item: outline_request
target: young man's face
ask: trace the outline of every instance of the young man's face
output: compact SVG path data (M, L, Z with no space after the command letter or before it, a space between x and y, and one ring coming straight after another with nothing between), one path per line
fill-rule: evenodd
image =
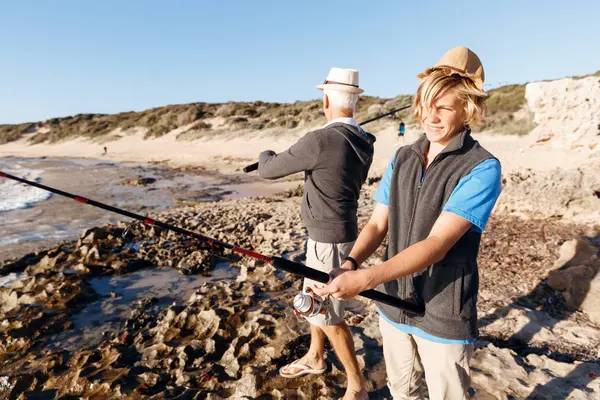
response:
M460 131L464 124L465 112L461 101L453 91L442 92L442 93L434 102L430 109L424 109L421 120L422 125L429 141L442 144L447 145L454 136Z

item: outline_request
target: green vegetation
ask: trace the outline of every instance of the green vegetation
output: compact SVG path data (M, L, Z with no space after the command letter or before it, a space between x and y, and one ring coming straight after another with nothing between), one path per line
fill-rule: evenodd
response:
M509 134L524 135L531 131L535 125L533 124L532 117L528 113L522 118L515 118L515 113L521 111L526 104L525 93L525 85L509 85L488 91L490 96L487 101L487 114L484 123L481 127L477 127L477 130L491 130L498 133Z
M118 128L123 132L133 128L147 128L145 138L159 137L179 128L183 128L178 136L182 138L191 138L235 132L237 130L272 130L308 129L325 123L320 99L311 101L299 101L292 103L268 103L260 101L248 102L206 103L202 102L159 107L140 112L125 112L113 115L97 114L82 114L61 118L54 118L42 122L13 125L0 125L0 145L19 139L26 133L35 133L29 140L33 143L54 142L77 136L95 138L107 135ZM527 134L534 126L531 116L524 110L525 100L525 85L508 85L489 91L488 112L485 123L476 130L491 130L499 133L514 134ZM400 95L390 99L368 96L361 96L358 105L356 120L362 121L412 103L412 95ZM391 119L402 120L409 124L416 123L409 108L383 120L380 124ZM597 72L588 76L600 76L600 71Z

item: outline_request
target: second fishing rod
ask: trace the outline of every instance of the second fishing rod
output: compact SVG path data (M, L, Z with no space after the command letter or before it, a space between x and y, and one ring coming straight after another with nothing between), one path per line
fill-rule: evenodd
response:
M367 120L359 123L360 126L362 126L377 120L396 113L403 110L407 109L411 107L411 105L407 105L407 106L402 107L377 116ZM247 173L254 171L258 169L259 164L258 162L245 166L243 169L244 172Z

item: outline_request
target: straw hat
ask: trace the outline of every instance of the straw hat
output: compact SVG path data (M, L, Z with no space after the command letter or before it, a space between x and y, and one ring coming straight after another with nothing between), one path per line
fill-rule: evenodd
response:
M329 72L329 73L323 84L316 86L319 90L329 89L327 90L336 90L359 94L365 91L359 87L359 78L358 71L353 69L345 69L333 67Z
M483 66L478 56L468 48L460 46L452 49L445 53L443 57L432 67L428 68L422 73L418 74L417 77L421 80L434 70L439 69L447 69L449 73L457 73L472 80L479 89L483 91L484 85L484 79L485 79Z

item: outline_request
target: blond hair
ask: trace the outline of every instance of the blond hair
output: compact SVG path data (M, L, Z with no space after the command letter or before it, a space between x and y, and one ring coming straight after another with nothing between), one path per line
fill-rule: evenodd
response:
M465 125L471 125L482 123L487 109L485 101L489 96L485 91L478 89L472 80L468 78L444 69L435 69L422 79L413 101L413 114L420 122L425 111L432 108L435 101L443 94L450 92L456 94L461 101L463 105L465 113Z

